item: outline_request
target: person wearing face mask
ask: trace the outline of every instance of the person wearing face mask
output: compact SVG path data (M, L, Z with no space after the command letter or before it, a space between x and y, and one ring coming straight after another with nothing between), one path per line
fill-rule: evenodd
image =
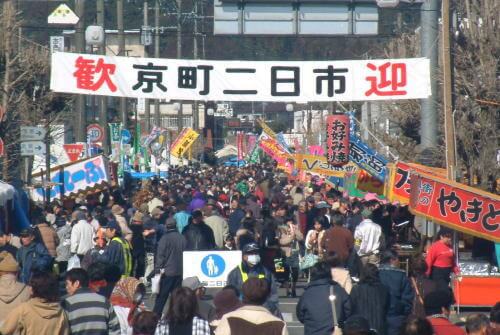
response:
M228 276L227 285L233 286L241 292L243 284L250 278L254 278L265 279L268 283L270 287L270 292L264 305L272 314L281 318L281 313L279 309L278 294L278 287L275 278L271 272L261 264L260 254L259 246L255 243L249 243L243 247L242 251L243 257L241 264L239 265L230 272Z

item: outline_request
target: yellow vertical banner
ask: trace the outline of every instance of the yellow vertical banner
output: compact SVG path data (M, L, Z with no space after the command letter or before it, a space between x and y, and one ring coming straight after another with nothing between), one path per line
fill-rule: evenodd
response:
M184 128L177 138L174 142L171 148L171 154L176 157L181 158L184 153L190 148L197 138L198 138L199 134L191 128Z

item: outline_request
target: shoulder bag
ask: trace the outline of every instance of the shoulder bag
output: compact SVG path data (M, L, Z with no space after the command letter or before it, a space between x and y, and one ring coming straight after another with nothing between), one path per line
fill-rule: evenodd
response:
M336 307L335 303L336 297L334 294L334 289L332 284L330 287L330 292L329 299L331 304L333 316L334 324L334 333L333 331L332 335L341 335L343 334L342 330L339 326L337 314Z

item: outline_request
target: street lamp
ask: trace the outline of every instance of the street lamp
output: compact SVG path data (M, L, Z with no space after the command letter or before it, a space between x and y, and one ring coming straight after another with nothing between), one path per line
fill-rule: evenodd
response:
M207 111L207 115L209 116L213 116L214 114L214 109L212 108L208 108Z

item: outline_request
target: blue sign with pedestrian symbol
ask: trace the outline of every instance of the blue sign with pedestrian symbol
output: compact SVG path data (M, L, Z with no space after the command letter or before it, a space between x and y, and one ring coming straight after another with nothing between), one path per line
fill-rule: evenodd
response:
M131 140L131 134L129 130L127 129L123 129L121 132L121 142L124 144L129 144Z
M211 278L217 277L224 273L224 272L226 265L224 259L220 256L215 254L211 254L205 257L204 257L201 263L201 266L203 274Z

